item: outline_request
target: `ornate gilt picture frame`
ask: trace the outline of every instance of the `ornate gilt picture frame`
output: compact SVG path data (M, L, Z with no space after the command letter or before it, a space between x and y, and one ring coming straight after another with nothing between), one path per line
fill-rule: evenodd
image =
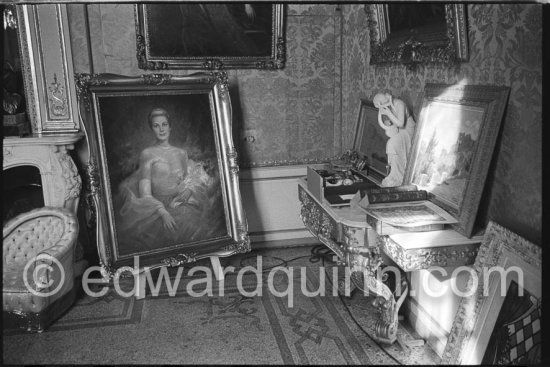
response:
M428 191L433 202L454 216L459 222L452 226L461 234L471 237L479 205L509 93L509 87L432 84L426 84L422 106L404 177L404 183L417 185L419 189Z
M267 69L282 69L285 63L284 4L257 3L167 3L165 4L139 4L135 6L137 45L137 56L140 69L242 69L246 68Z
M370 64L399 63L409 64L436 63L450 64L468 60L467 16L464 4L423 4L419 3L409 4L396 3L392 4L384 4L366 5L365 9L369 16L369 25L371 48Z
M443 353L441 364L485 365L502 364L538 365L541 359L536 364L536 347L541 348L540 333L540 303L542 295L541 273L542 259L541 248L494 222L490 222L479 250L474 266L477 284L470 278L467 291L471 296L462 298ZM514 311L505 310L510 297L514 297L512 302ZM510 338L514 341L505 347L505 338ZM503 269L502 274L497 271L489 272L490 268ZM495 337L502 328L501 338ZM500 364L496 359L506 357Z
M96 233L100 260L104 269L111 274L122 266L134 264L134 257L139 256L139 267L184 264L207 256L225 256L251 250L239 189L237 159L231 136L231 112L226 73L201 73L185 76L158 74L129 77L114 75L77 75L79 96L89 148L88 178L97 228Z

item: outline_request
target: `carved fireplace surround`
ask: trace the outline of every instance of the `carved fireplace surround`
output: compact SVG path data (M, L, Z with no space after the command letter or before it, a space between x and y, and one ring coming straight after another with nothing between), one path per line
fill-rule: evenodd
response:
M74 162L68 152L74 148L74 144L84 136L80 133L72 134L17 138L4 138L3 143L3 170L15 167L28 165L38 168L41 176L44 201L45 206L62 207L68 208L76 215L81 187L81 180Z

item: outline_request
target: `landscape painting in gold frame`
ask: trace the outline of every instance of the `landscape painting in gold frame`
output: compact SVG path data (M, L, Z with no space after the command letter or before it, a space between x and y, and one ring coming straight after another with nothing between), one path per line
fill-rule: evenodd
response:
M404 183L416 185L420 189L428 191L430 195L430 200L454 216L459 222L452 227L469 238L472 234L479 204L492 157L509 92L509 87L462 85L428 84L426 86L418 123L405 174Z

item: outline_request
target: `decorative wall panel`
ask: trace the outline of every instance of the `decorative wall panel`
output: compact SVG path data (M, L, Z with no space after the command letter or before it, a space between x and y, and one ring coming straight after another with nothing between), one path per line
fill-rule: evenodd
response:
M451 83L506 85L512 88L493 162L485 188L484 198L478 218L483 225L492 219L536 243L541 243L542 181L541 133L542 127L542 6L538 4L475 4L467 6L469 33L470 62L451 67L441 66L420 67L415 71L407 70L404 65L370 66L368 62L369 53L368 36L363 33L368 28L362 4L345 7L344 18L345 27L343 45L343 111L353 111L353 116L346 112L343 117L344 144L351 145L359 100L357 96L370 99L379 91L388 91L415 108L416 116L421 102L422 92L426 83Z
M66 4L49 4L47 5L22 5L17 7L19 36L20 40L27 107L33 134L77 132L80 127L78 118L75 85L73 78L73 64Z

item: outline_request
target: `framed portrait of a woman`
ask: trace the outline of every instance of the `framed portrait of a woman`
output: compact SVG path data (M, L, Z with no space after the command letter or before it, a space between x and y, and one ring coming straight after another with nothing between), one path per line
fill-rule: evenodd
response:
M236 155L231 138L231 119L228 87L225 73L212 73L178 77L160 74L137 77L128 77L108 75L82 75L78 77L90 156L89 178L97 220L97 236L100 258L104 267L110 271L134 262L134 256L139 256L141 266L190 262L205 256L225 256L250 250L238 184Z

